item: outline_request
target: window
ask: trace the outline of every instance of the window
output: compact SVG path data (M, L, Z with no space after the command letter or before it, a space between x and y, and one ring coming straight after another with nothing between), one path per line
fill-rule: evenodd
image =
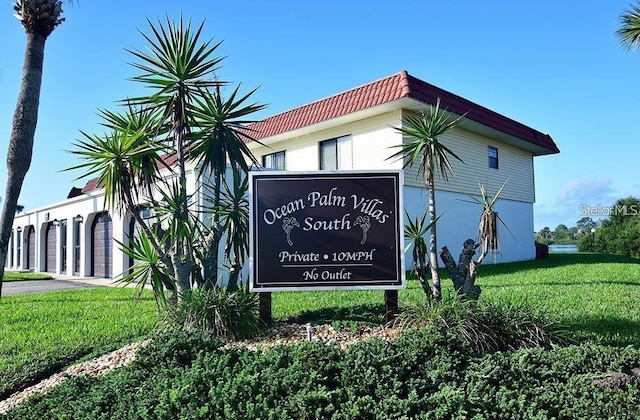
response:
M337 139L330 139L332 140L323 141L319 143L320 149L320 170L334 170L338 169L337 141Z
M14 267L14 232L12 231L10 236L9 255L9 267Z
M262 166L265 168L270 168L274 169L285 170L285 151L277 152L262 156Z
M352 160L351 141L350 136L345 136L341 137L319 142L319 166L320 170L327 170L348 169L352 169Z
M67 267L67 219L61 220L59 225L60 229L60 236L61 258L61 273L66 273Z
M498 162L499 164L498 157L498 150L497 148L492 146L488 146L488 164L489 168L498 169L499 167Z
M22 228L19 227L17 230L16 241L17 246L16 255L16 262L15 267L17 268L21 268L22 266L21 254L22 244Z
M73 218L73 245L74 257L73 274L79 274L80 270L81 254L81 229L83 220L82 216L79 215Z

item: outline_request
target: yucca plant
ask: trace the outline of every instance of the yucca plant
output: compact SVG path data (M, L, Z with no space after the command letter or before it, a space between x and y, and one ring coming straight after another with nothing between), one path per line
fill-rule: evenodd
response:
M225 216L225 211L220 211L224 204L222 198L227 164L229 163L234 173L247 172L251 163L258 164L257 160L246 144L252 139L251 132L243 127L254 120L248 116L263 109L264 105L248 102L255 90L243 95L239 95L239 86L235 88L227 98L222 96L219 85L212 90L200 90L200 96L194 98L192 113L199 130L191 135L189 155L198 163L200 177L207 175L214 182L207 189L212 208L211 224L205 236L202 250L205 279L204 287L212 288L218 276L220 242L225 228L239 228L239 224L221 224L221 215ZM239 190L230 194L235 196L236 204L240 204L241 197L237 197ZM229 221L229 212L226 210L226 220ZM239 273L236 266L232 272ZM233 183L237 183L240 179L233 179Z
M256 162L245 143L252 138L244 125L251 121L248 116L264 107L249 101L253 91L241 96L237 87L225 98L220 87L226 84L213 77L222 59L213 55L220 44L201 40L203 24L193 28L190 22L173 22L167 17L166 22L150 23L150 34L141 33L150 46L147 50L128 50L138 59L132 65L141 72L133 81L144 83L151 93L121 101L127 108L123 114L101 111L105 126L113 130L112 134L101 136L86 136L74 153L86 158L86 162L73 168L86 170L83 176L96 175L105 189L107 207L126 210L139 226L153 252L159 256L166 274L165 285L174 285L179 299L186 297L194 286L214 288L218 279L218 270L222 265L218 258L219 244L226 228L236 236L243 216L227 215L221 222L223 182L228 161L235 172L248 170L248 162ZM186 159L194 162L201 178L214 182L196 191L187 191ZM211 208L197 209L192 195L203 191L210 192L213 197ZM153 208L155 216L151 222L142 219L136 210L140 203ZM200 211L212 216L212 223L208 225L197 219ZM242 260L238 248L226 254L234 256L234 267ZM128 281L147 281L126 275ZM167 167L167 159L176 163ZM167 175L173 178L171 182L166 181Z
M478 256L477 264L481 264L485 257L491 252L499 252L500 246L498 231L498 221L502 224L508 232L512 234L508 227L500 217L498 213L493 208L502 195L507 185L509 179L507 179L492 197L488 191L486 186L478 181L480 194L480 198L470 195L468 195L472 202L481 206L482 208L477 235L476 243L481 251L479 258Z
M151 286L156 302L159 308L166 307L167 303L177 300L176 290L176 286L170 273L167 266L152 244L152 241L145 233L129 238L129 244L118 243L125 254L135 261L133 267L128 271L123 274L116 280L124 285L134 284L138 292L138 299L141 295L147 285ZM165 291L169 291L170 296L166 296ZM163 242L162 237L156 241Z
M463 116L454 117L446 110L440 109L440 97L433 108L432 106L427 114L423 113L419 115L409 114L404 116L402 126L394 128L405 136L408 140L397 146L400 150L389 157L389 159L404 159L403 167L411 167L419 164L419 169L423 173L424 183L428 190L429 222L432 223L429 240L429 263L432 279L432 296L438 301L441 297L441 284L438 269L437 246L437 235L436 226L434 222L437 218L435 194L435 175L439 174L445 181L454 173L450 158L463 162L464 161L438 139L461 124Z
M428 223L426 221L427 213L423 211L422 216L412 219L408 212L405 212L407 221L404 226L404 239L410 241L405 249L405 253L410 248L412 248L413 267L414 272L420 283L427 298L432 297L432 290L428 282L427 278L429 266L427 259L428 249L424 237L427 233L435 224L439 220L440 216L433 221Z
M468 239L463 243L463 248L457 264L446 246L440 250L440 255L449 273L455 289L457 293L471 299L477 300L481 292L480 286L475 285L478 267L489 253L499 251L500 247L498 232L498 222L502 223L505 227L511 233L498 214L493 208L503 193L509 179L507 179L494 196L490 196L485 185L479 183L481 199L468 194L474 204L478 204L482 207L482 211L476 240ZM474 257L478 248L482 249L477 261Z

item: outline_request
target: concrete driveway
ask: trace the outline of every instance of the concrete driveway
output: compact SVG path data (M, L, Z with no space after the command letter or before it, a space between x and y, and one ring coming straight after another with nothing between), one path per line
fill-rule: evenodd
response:
M68 276L56 276L56 279L46 280L32 280L4 282L2 286L2 296L36 293L42 293L56 291L91 288L98 287L108 287L119 286L110 279L98 278L84 278Z

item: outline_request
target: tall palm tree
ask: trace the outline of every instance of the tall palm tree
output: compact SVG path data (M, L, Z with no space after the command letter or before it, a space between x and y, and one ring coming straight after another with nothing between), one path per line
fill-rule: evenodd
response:
M18 200L24 179L30 167L33 149L34 137L37 121L44 58L45 42L54 29L64 21L62 17L62 2L55 0L17 0L14 4L15 16L21 21L27 36L25 56L20 90L15 111L7 156L7 165L8 175L4 205L1 216L0 227L0 281L0 299L2 288L2 281L9 239L11 232Z
M200 132L194 134L190 143L190 154L200 167L200 178L205 174L213 178L212 188L208 188L212 206L212 224L204 240L204 267L205 287L211 287L217 279L219 246L225 226L220 223L220 216L225 216L226 226L237 234L239 225L227 223L233 218L233 211L221 211L221 196L225 191L223 185L228 161L234 172L233 184L238 187L237 172L249 172L249 162L258 165L258 161L247 146L248 141L252 140L250 131L244 127L253 121L248 116L266 107L256 103L246 103L255 91L255 89L242 96L238 94L239 86L237 86L226 99L221 94L219 85L212 91L203 91L194 108L194 114ZM235 252L236 261L241 261L240 256ZM235 275L239 273L237 268L231 272ZM243 195L238 195L236 199L241 200ZM233 206L237 212L239 207ZM240 218L239 214L234 216Z
M401 149L389 158L404 158L404 167L409 167L418 164L424 178L424 183L428 190L430 235L429 246L429 262L432 279L432 297L437 300L441 300L441 284L438 270L437 247L437 237L435 187L435 174L439 174L446 182L449 176L453 174L453 168L450 157L464 163L453 151L439 141L440 137L452 130L460 124L463 116L452 118L448 112L440 108L440 98L438 98L434 107L426 114L417 115L409 114L404 116L402 127L394 127L398 131L408 137L407 141L397 146Z
M621 24L620 28L615 32L624 46L630 49L637 49L640 45L640 2L639 2L623 12L623 13L620 17Z
M188 196L186 192L186 156L188 147L187 142L195 122L191 111L196 97L204 90L221 84L212 77L222 58L213 55L220 43L213 44L211 40L201 43L200 38L204 22L193 31L190 21L185 24L181 16L178 23L172 22L167 15L166 25L149 23L152 34L141 33L149 44L148 51L128 50L140 60L131 65L144 72L132 80L143 83L153 91L150 95L130 99L125 102L147 107L159 111L161 124L158 131L165 125L168 129L169 139L174 142L178 165L178 196L182 199L178 220L188 220ZM177 241L173 244L170 254L176 277L178 292L181 296L191 289L192 275L195 271L195 263L190 243L186 241Z
M240 96L238 86L225 98L221 92L221 82L209 77L221 59L211 55L219 44L199 41L202 25L192 32L191 24L173 23L167 18L167 24L151 25L152 36L143 35L151 45L147 52L131 51L141 61L133 65L145 72L132 80L142 82L154 90L151 94L122 101L128 108L124 114L102 111L103 125L113 131L103 136L83 134L85 138L75 144L74 153L85 161L71 169L83 169L86 175L96 175L105 191L105 202L111 208L126 212L134 218L145 236L143 240L131 239L129 246L125 246L123 251L141 263L122 279L144 285L145 275L152 283L157 297L163 300L162 286L177 292L179 300L195 284L213 288L218 278L220 242L225 231L230 233L229 238L243 239L242 192L234 192L237 203L230 207L227 191L222 188L228 161L236 172L248 172L249 162L258 163L245 143L252 138L245 125L251 121L248 116L264 107L248 101L254 91ZM200 186L211 203L211 208L196 209L195 204L187 192L186 179L186 160L192 160L200 170L199 176L203 183L212 180L210 185ZM225 254L238 264L242 262L244 248L234 245L233 249L227 248ZM148 205L155 211L153 220L142 220L138 210L140 204ZM161 169L169 170L176 177L170 182L162 178ZM212 216L210 226L198 220L197 213ZM176 158L177 165L169 167L162 161L167 158ZM234 187L240 187L238 180L234 178Z

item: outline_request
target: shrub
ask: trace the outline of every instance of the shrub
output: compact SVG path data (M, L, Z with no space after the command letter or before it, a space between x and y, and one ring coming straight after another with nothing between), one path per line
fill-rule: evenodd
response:
M165 323L170 328L177 328L189 331L207 331L217 337L236 338L245 338L257 335L263 325L259 317L259 294L250 293L242 288L237 290L231 291L225 288L216 287L212 289L197 289L185 295L179 303L167 309Z
M480 352L489 351L512 350L540 346L550 348L556 345L566 345L572 342L568 328L557 323L541 311L532 309L521 303L502 302L483 299L479 301L466 300L456 295L445 296L441 302L429 299L406 307L398 316L395 324L402 328L421 327L432 325L439 329L444 329L470 345L474 350Z
M347 352L319 342L303 343L292 346L279 346L260 353L240 348L225 349L209 334L197 332L160 333L133 363L100 378L76 377L42 395L37 396L6 415L10 419L71 418L77 419L122 418L172 419L177 418L333 418L337 419L374 418L638 418L640 391L636 385L615 389L601 389L595 381L607 371L624 371L638 366L640 350L631 347L623 349L595 345L573 346L548 350L541 348L483 354L474 353L471 348L456 337L432 326L423 330L407 332L396 341L371 340L352 345Z

